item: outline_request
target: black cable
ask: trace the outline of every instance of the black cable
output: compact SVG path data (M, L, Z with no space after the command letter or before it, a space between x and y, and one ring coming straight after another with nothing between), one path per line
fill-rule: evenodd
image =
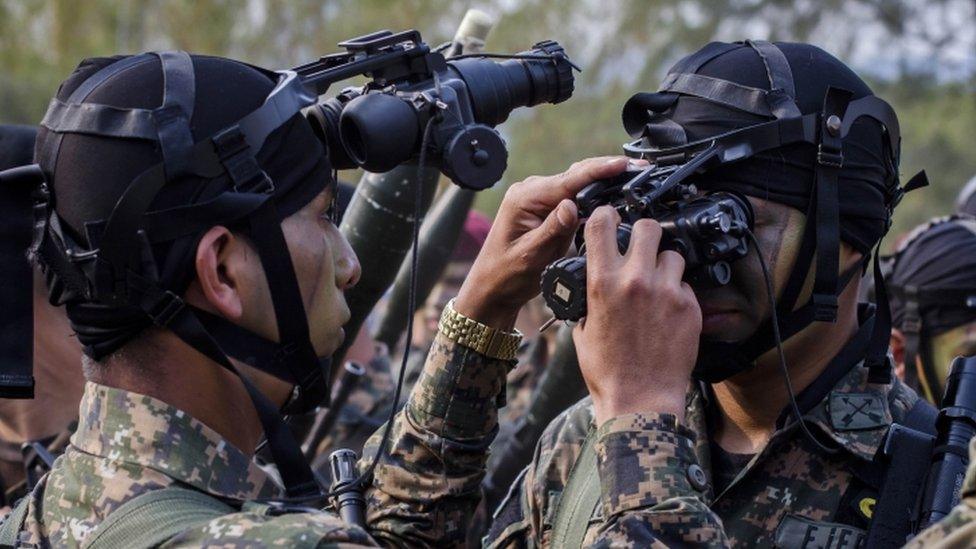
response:
M836 454L839 450L827 446L820 442L807 427L797 403L786 361L779 325L776 300L772 282L768 267L763 256L756 237L750 229L745 228L744 233L749 239L757 254L763 274L768 298L771 309L771 319L774 338L792 412L796 421L806 437L821 450L828 454Z

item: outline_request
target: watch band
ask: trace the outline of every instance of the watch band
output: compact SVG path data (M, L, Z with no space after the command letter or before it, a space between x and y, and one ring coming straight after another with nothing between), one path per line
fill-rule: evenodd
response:
M451 299L444 308L438 327L440 333L458 344L469 348L479 353L492 358L509 361L515 360L517 352L523 336L518 330L508 332L490 327L457 312L454 307L454 299Z

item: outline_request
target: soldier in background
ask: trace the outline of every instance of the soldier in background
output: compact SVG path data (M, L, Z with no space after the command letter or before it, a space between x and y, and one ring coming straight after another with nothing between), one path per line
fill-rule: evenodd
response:
M891 349L896 365L896 373L909 385L935 405L941 401L948 369L953 357L976 355L976 219L968 216L950 216L935 219L916 228L907 236L891 259L890 297L893 322Z
M80 369L64 364L78 364L82 352L62 308L48 304L45 283L39 270L34 269L31 297L33 312L33 329L28 329L31 319L11 318L10 307L4 320L9 323L0 338L0 360L11 360L19 354L9 347L20 348L33 337L33 374L35 378L34 399L0 399L0 507L12 504L29 491L26 474L28 467L34 481L50 464L35 450L27 450L27 457L34 458L32 463L25 463L24 444L37 444L53 458L62 452L74 427L84 382ZM1 125L0 130L0 170L28 164L32 161L36 127ZM33 227L28 213L10 211L20 203L9 199L8 189L0 189L0 220L5 237L17 232L29 234ZM0 243L0 258L6 267L26 260L25 251L12 244L21 240L10 237ZM5 283L0 290L0 304L7 305L24 297L9 294L25 290L21 287Z

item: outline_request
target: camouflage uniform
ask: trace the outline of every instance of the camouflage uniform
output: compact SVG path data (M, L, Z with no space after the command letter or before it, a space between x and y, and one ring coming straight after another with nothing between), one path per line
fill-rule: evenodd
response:
M914 549L927 549L931 548L948 549L965 549L976 547L976 437L970 441L969 453L970 461L966 476L961 491L961 501L948 516L921 533L910 542L907 547Z
M548 356L547 341L540 335L533 340L520 350L518 364L507 376L505 405L499 412L499 434L492 446L493 451L501 448L515 429L519 421L527 412L532 401L531 397L546 367ZM493 465L490 457L489 462L489 470Z
M695 388L689 396L686 425L677 425L674 416L666 414L633 414L612 419L596 430L595 448L601 487L601 500L592 513L583 545L645 546L654 544L719 546L854 547L864 535L878 492L878 467L872 461L892 422L901 420L919 397L895 378L887 386L867 383L867 369L859 364L841 374L837 383L829 384L830 369L799 396L800 402L812 402L803 416L819 437L839 447L838 454L826 455L803 436L788 414L784 413L773 436L720 495L713 492L709 441L708 434L708 388ZM591 401L588 397L555 419L541 439L532 463L497 511L486 542L489 547L523 546L527 540L539 545L549 545L559 499L589 431L595 428Z
M487 358L438 335L418 386L394 422L388 455L380 463L367 494L367 530L344 523L332 512L306 512L273 516L256 512L246 504L242 511L217 518L205 525L184 532L163 546L172 547L284 545L289 546L315 546L325 541L367 545L448 546L463 544L467 524L476 503L488 446L496 430L496 403L511 363ZM89 382L81 404L79 425L68 449L30 497L23 537L37 546L79 546L106 516L125 502L145 492L176 485L235 502L273 497L279 491L268 475L247 456L202 423L170 405L150 397ZM378 445L376 435L367 446L367 454Z
M328 458L332 451L343 448L351 449L360 454L368 438L388 419L393 399L396 381L391 372L390 358L384 346L365 367L365 373L359 380L339 414L334 426L318 445L312 465L318 475L327 483L331 483L331 472Z

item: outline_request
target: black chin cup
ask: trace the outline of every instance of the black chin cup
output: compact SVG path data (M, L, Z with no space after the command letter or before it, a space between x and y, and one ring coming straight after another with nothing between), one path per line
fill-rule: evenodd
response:
M755 364L755 359L745 352L743 350L739 343L717 342L703 342L699 344L698 358L692 374L693 378L709 384L718 383L747 370Z

